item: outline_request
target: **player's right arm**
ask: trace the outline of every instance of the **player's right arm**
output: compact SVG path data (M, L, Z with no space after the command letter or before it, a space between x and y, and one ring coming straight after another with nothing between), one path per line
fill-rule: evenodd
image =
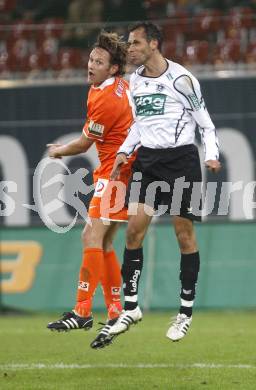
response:
M110 175L110 179L112 180L116 180L119 176L122 166L128 164L128 159L126 154L124 153L121 153L117 154L117 155L113 165L112 171Z
M114 163L110 177L111 181L117 179L120 173L122 166L128 163L128 156L130 156L133 152L140 144L140 133L138 128L135 122L134 122L130 128L128 135L124 142L119 149Z
M140 146L140 138L141 138L138 126L137 125L135 121L130 127L128 131L128 134L125 140L121 146L120 147L117 153L123 153L127 155L128 156L130 156L134 151L136 149Z
M56 144L47 144L49 157L54 158L61 158L65 156L69 156L76 155L86 152L94 142L94 140L87 138L83 132L80 137L64 145Z

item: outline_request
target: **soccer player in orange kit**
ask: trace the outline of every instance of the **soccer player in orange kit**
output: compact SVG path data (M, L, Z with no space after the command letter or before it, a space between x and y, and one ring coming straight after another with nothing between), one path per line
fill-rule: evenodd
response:
M88 67L88 81L91 86L88 96L87 107L87 119L80 137L65 145L49 144L49 156L53 158L60 158L64 156L76 155L87 151L95 142L100 162L100 166L94 171L95 192L89 206L89 216L91 220L91 226L87 224L82 233L83 247L83 258L80 270L76 305L72 311L64 313L62 318L47 325L50 330L64 331L76 329L91 329L93 322L92 311L92 299L98 284L101 283L108 312L108 320L96 338L91 344L91 348L101 348L105 339L112 341L109 337L108 330L114 323L123 309L120 301L121 281L120 265L112 245L113 240L119 224L127 220L127 209L123 206L119 211L108 214L107 218L104 214L105 207L102 203L104 199L104 194L108 189L110 175L117 151L125 139L133 120L132 112L128 96L128 83L121 77L125 73L126 57L126 45L116 33L101 32L95 45L89 56ZM131 170L132 158L121 173L119 180L127 186ZM113 199L116 193L112 193L110 208L114 202L124 202L124 199ZM108 224L104 223L104 218L109 220Z

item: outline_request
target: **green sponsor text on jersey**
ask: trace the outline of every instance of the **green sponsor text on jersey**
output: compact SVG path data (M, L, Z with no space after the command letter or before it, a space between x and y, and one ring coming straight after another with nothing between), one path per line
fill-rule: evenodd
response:
M162 94L149 94L151 95L135 96L134 99L136 107L136 115L141 116L147 116L160 115L164 114L165 109L166 95Z

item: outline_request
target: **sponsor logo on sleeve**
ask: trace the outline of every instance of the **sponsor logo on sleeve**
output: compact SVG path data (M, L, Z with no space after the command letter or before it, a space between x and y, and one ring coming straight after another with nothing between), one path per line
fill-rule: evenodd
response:
M197 96L195 95L197 94L192 93L188 95L188 98L192 106L192 107L195 111L200 110L201 107L200 102Z
M104 125L103 125L96 123L92 120L90 120L88 128L89 135L90 134L97 136L102 136L104 131Z

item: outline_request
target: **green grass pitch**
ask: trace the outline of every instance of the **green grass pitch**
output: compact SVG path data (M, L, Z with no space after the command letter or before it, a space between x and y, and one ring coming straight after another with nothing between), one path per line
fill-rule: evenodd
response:
M144 313L143 321L118 337L112 345L102 350L96 351L90 349L89 344L96 335L97 321L104 319L102 314L95 315L95 325L92 331L87 332L79 330L67 333L52 333L46 329L46 323L59 317L55 315L1 316L0 321L0 389L23 390L37 389L76 390L128 390L132 389L149 390L174 390L178 389L191 390L205 389L218 390L256 390L256 312L251 311L239 312L203 312L195 311L191 330L182 341L174 343L167 339L165 335L170 317L168 313Z

